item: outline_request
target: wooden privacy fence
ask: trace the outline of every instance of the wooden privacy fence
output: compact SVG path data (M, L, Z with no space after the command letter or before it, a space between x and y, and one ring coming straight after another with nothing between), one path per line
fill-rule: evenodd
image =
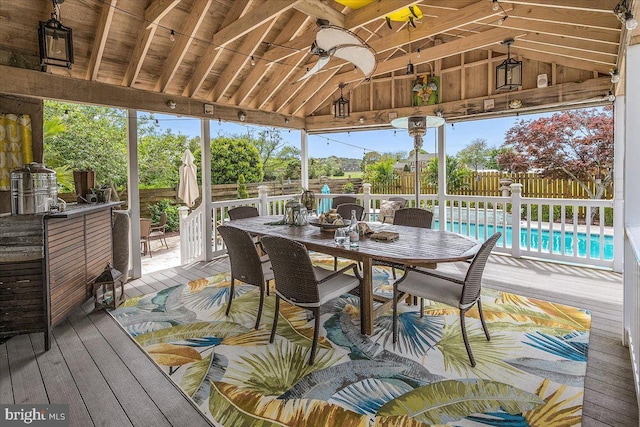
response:
M449 191L448 194L457 195L467 195L491 197L502 195L501 185L500 181L504 179L511 179L513 183L519 183L523 185L522 196L534 198L555 198L578 199L590 199L587 193L576 181L565 179L542 178L535 173L477 172L473 172L464 180L465 188L454 191ZM373 182L372 192L378 194L414 194L414 174L402 172L396 179L386 183ZM421 194L437 194L437 186L426 183L424 178L421 183ZM613 194L612 186L604 192L603 199L611 199ZM590 189L595 192L595 184L589 184Z

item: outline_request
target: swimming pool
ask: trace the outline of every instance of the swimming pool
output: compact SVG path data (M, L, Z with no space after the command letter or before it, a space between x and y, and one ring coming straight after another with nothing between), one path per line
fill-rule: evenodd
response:
M549 248L552 247L552 254L562 254L562 238L560 230L554 230L552 234L546 230L520 228L520 247L526 250L528 241L530 241L530 250L537 251L540 246L542 252L549 253ZM587 258L587 234L580 232L576 233L576 243L573 232L565 232L564 241L564 256L574 256L576 249L578 257ZM613 236L605 235L603 240L604 244L601 252L600 236L592 233L589 238L590 242L589 253L589 258L600 259L601 253L604 260L613 260ZM503 236L497 241L497 246L503 246L503 239L507 238L505 247L512 247L512 226L506 226L506 234L501 225L497 226L494 232L494 225L487 225L487 236L491 236L496 231L502 232ZM476 224L470 224L453 222L453 231L451 222L447 222L447 230L466 235L476 237ZM484 224L480 224L477 231L479 240L484 240L485 231ZM433 229L439 229L438 221L434 220ZM466 231L469 226L469 233Z

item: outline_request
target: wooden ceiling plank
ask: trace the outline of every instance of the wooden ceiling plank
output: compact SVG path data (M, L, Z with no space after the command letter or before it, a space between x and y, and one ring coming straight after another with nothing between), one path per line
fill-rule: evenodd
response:
M146 28L149 28L153 25L157 25L163 17L179 4L181 0L155 0L145 9L145 13L144 15L146 23Z
M519 41L510 47L512 54L519 55L524 58L547 63L555 63L562 66L588 71L597 71L602 74L608 74L610 67L609 65L579 59L571 58L564 56L535 50L527 49L523 47L519 47ZM492 50L506 54L508 50L502 46L496 46Z
M564 25L576 25L602 29L608 31L618 32L617 27L620 27L620 23L615 15L611 12L607 14L582 10L578 13L574 10L558 8L554 9L531 6L520 5L516 5L509 14L509 18L514 17L539 21L563 24Z
M294 7L300 2L305 0L269 0L263 2L252 9L252 13L248 14L237 20L232 25L228 25L216 33L212 39L212 44L217 48L221 48L245 35L265 23Z
M222 53L224 51L212 43L206 50L200 59L199 63L184 91L183 96L193 97L202 86L208 75ZM247 11L253 0L236 0L221 24L221 28L228 26L237 20Z
M137 78L160 20L168 13L179 4L181 0L154 0L145 10L145 22L142 33L134 49L122 82L123 86L132 86Z
M517 46L523 49L536 51L544 53L582 60L596 63L605 64L611 67L615 64L616 56L604 55L596 53L580 51L566 48L529 42L523 39L517 41Z
M313 76L314 78L313 84L308 84L282 108L278 108L277 111L287 115L294 115L302 108L311 103L314 107L305 108L306 111L312 111L316 109L316 106L321 104L338 89L339 79L336 75L337 69L332 72L328 72Z
M602 43L609 43L617 46L619 42L619 33L612 31L604 30L596 28L587 28L577 25L564 25L561 23L553 23L529 20L511 16L499 27L525 30L531 33L538 33L568 37L586 40L593 40ZM484 20L484 24L498 27L497 23L493 20Z
M275 111L285 105L299 92L305 87L303 84L296 84L288 83L287 90L282 90L277 92L273 91L268 94L261 102L262 108L270 111ZM293 73L289 75L293 76L289 79L295 81L307 72L302 69L298 69ZM313 76L308 80L312 80L315 76Z
M553 46L564 47L589 52L617 56L618 54L618 50L616 46L612 44L603 43L599 43L595 41L589 41L561 36L535 33L529 33L522 39L528 41Z
M241 46L236 50L235 54L228 63L218 79L214 87L210 92L208 98L216 102L220 102L227 90L234 82L257 48L262 42L272 28L276 21L275 18L270 21L263 24L254 31L248 34L244 39Z
M289 79L295 72L300 72L301 68L299 66L305 59L307 53L301 52L298 54L296 66L286 66L278 64L274 64L273 67L278 67L273 69L271 81L261 89L254 99L252 103L253 108L262 109L277 91L279 91L286 84L288 84ZM282 73L278 72L277 68L282 68ZM296 58L291 58L290 61Z
M260 84L270 67L277 65L266 61L261 58L257 58L256 65L245 79L243 83L232 97L230 102L235 105L243 105L245 101L252 91ZM273 41L273 43L277 45L285 43L295 37L302 31L309 17L300 12L295 12L293 15Z
M611 13L613 9L620 0L600 0L596 1L592 0L508 0L510 3L520 5L538 6L559 9L561 8L576 11L585 11L605 13Z
M166 92L168 86L178 69L207 14L213 0L200 0L194 4L182 27L175 36L176 39L166 60L162 68L162 73L156 85L155 91Z
M96 36L91 50L91 54L87 71L86 78L90 80L96 80L102 59L106 43L113 18L117 0L110 0L103 4L98 23L96 27Z
M419 41L463 26L476 21L503 15L503 11L493 11L489 4L485 4L485 2L478 2L455 11L443 11L440 17L427 19L422 22L417 29L414 29L409 32L401 31L389 36L371 43L370 44L377 54L408 44L410 42L415 43ZM502 6L507 12L512 8L508 5Z
M366 25L394 12L401 10L419 3L419 0L387 0L383 2L376 1L366 6L352 11L345 15L344 28L354 29Z
M332 25L336 25L341 27L345 27L345 16L340 12L327 4L317 0L302 0L295 5L295 9L315 19L324 19L329 21Z

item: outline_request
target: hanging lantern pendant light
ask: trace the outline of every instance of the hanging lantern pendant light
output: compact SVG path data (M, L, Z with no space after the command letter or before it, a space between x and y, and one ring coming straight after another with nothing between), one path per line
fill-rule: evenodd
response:
M510 57L510 46L514 43L514 39L507 39L502 42L502 44L507 46L507 59L496 67L496 91L505 90L512 90L522 86L522 61L518 61Z
M350 111L349 100L343 97L343 89L346 85L343 83L339 83L340 93L340 98L333 103L334 109L334 117L343 119L349 117Z

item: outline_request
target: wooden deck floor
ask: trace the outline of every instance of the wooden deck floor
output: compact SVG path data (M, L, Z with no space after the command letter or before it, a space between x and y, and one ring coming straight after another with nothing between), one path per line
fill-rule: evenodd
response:
M0 403L69 403L71 426L205 426L210 424L105 312L92 313L92 303L87 303L54 329L51 351L44 353L42 334L16 336L0 345ZM638 426L638 410L627 347L621 346L622 322L622 287L620 275L605 271L515 259L505 256L491 256L485 275L485 286L519 294L592 310L592 320L583 413L583 426ZM127 285L128 297L151 292L223 271L228 271L228 260L224 257L208 263L199 263L152 273ZM449 265L445 270L454 270L462 266Z

